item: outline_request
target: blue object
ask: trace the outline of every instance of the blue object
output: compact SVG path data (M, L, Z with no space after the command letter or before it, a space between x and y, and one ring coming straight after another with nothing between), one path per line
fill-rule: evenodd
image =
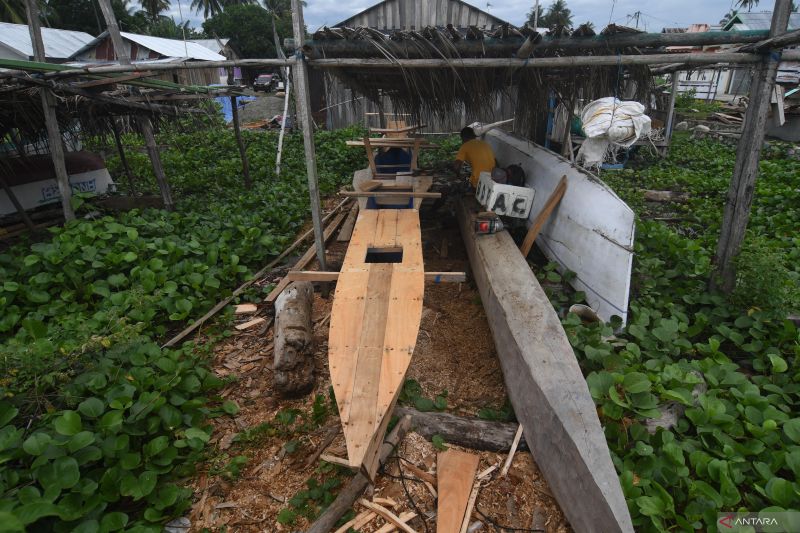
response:
M222 113L227 124L233 121L233 115L230 97L216 97L215 100L222 106ZM237 107L240 108L244 106L244 102L249 101L256 100L258 97L248 96L235 96Z
M385 151L380 151L375 157L375 161L376 167L380 165L379 173L394 174L400 172L409 172L412 158L411 153L407 150L397 147L393 147Z

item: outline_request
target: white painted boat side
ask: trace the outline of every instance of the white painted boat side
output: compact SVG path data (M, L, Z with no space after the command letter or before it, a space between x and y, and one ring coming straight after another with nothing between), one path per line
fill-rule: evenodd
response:
M40 206L60 201L60 194L55 178L51 178L23 184L12 186L12 190L24 209L33 209ZM115 185L107 169L103 168L80 173L72 174L69 177L73 192L89 192L99 194L104 194ZM0 216L16 213L16 209L4 190L0 190Z
M527 225L531 225L562 177L566 174L568 182L567 192L543 228L536 242L549 259L558 263L562 271L569 270L578 274L571 283L576 290L585 291L587 304L596 310L601 319L608 321L615 315L627 320L635 229L634 214L631 208L616 195L612 189L590 172L572 165L568 160L536 144L495 128L485 135L485 140L491 144L501 165L519 164L526 172L526 186L534 188L536 192Z

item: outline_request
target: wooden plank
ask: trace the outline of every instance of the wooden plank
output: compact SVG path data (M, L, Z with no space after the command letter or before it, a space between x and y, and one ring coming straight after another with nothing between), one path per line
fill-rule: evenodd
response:
M567 178L565 174L561 179L532 224L528 231L524 240L520 248L523 257L527 257L532 247L542 228L549 218L552 212L560 202L566 192L567 184Z
M385 134L409 132L424 128L427 125L423 124L418 125L414 125L402 127L373 128L369 128L371 133ZM394 121L389 121L390 125Z
M397 530L396 524L390 522L385 524L380 528L375 531L375 533L391 533ZM416 512L411 511L407 511L399 514L399 519L404 523L406 523L417 516Z
M258 309L256 305L249 303L240 304L235 307L234 314L248 314L256 312Z
M433 192L417 192L413 191L409 192L389 191L385 192L379 191L372 191L368 192L362 191L343 191L338 194L345 197L366 198L427 198L432 199L441 198L441 193Z
M437 457L437 482L439 496L437 507L437 533L459 533L465 513L480 459L478 455L450 449L444 452L440 452Z
M240 331L246 330L252 327L265 322L267 320L262 317L258 317L251 320L241 324L236 325L235 328Z
M370 140L369 136L365 136L363 142L362 140L361 145L365 148L368 161L369 167L373 175L377 173L376 164L374 154ZM349 141L348 142L348 146L350 146Z
M346 141L346 146L351 147L362 147L379 148L383 147L418 148L434 148L438 145L426 142L422 139L413 137L403 138L376 138L364 137L364 140L350 140Z
M523 433L523 426L520 424L517 429L511 448L504 464L501 470L500 475L505 478L511 465L518 446Z
M384 182L377 180L369 180L369 181L361 183L359 187L359 191L368 192L373 191L382 187Z
M339 272L321 271L289 271L285 277L289 282L294 281L333 282L338 281L340 274ZM435 283L450 282L461 283L466 281L466 272L425 272L425 281Z
M556 189L562 176L567 175L571 193L562 199L558 208L544 225L536 242L548 259L558 263L561 271L575 271L576 277L569 282L575 289L586 293L587 304L597 311L599 316L607 322L615 314L625 321L627 317L633 255L635 220L633 211L606 185L594 175L583 169L575 167L566 159L529 141L494 128L484 138L492 146L498 161L512 161L521 165L527 176L526 185L537 190L527 225L531 226L552 192Z
M579 365L559 318L532 271L507 232L477 237L473 232L474 215L480 208L473 199L464 199L457 204L457 217L477 287L491 328L510 401L523 428L529 447L567 519L576 531L633 532L631 518L595 407Z
M353 231L355 224L356 218L358 214L359 207L357 203L353 205L353 206L349 212L341 228L337 237L337 242L344 242L349 241Z

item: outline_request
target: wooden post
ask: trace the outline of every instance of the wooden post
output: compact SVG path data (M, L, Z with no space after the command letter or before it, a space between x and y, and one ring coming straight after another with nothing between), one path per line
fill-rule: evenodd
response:
M325 250L321 219L321 211L313 133L313 123L309 90L308 66L304 57L298 57L293 70L296 89L296 109L298 118L301 123L304 141L307 175L317 257L321 270L327 270L325 259ZM291 0L294 41L296 47L300 50L305 40L305 28L301 0Z
M56 109L56 100L49 88L41 87L40 92L43 111L48 137L48 144L56 175L56 179L60 194L62 207L66 221L75 220L75 215L71 205L71 199L72 193L68 175L65 164L63 141L57 120ZM34 55L34 60L38 62L45 62L46 58L39 18L39 9L36 0L26 0L27 15Z
M169 184L165 175L153 131L152 123L149 117L142 116L137 118L153 168L156 179L160 189L165 208L170 211L174 210L174 205ZM121 65L131 65L131 60L125 52L124 45L119 28L110 0L98 0L111 38L116 56Z
M750 101L746 111L742 133L737 147L735 167L727 196L720 237L715 256L716 271L710 282L711 287L730 292L735 286L736 274L733 261L740 251L749 219L761 151L763 143L771 97L774 88L777 71L781 58L781 50L768 50L755 72ZM791 10L791 0L776 0L770 31L770 38L786 32Z
M671 93L667 113L667 121L665 127L665 139L667 143L667 146L663 148L662 155L665 158L668 154L669 148L673 131L674 123L675 106L677 94L679 86L679 79L680 71L672 73L672 78Z
M232 118L237 145L240 153L244 178L245 188L250 190L252 187L252 182L249 170L249 164L244 143L243 143L240 129L238 109L236 100L236 96L230 96L230 99L232 107Z
M6 193L9 199L12 203L21 217L23 222L30 232L35 230L34 226L26 211L20 203L13 191L1 174L0 176L0 186Z
M120 134L116 119L112 118L111 121L112 130L120 158L128 180L129 192L130 197L135 195L135 184L132 172L129 167L122 143Z

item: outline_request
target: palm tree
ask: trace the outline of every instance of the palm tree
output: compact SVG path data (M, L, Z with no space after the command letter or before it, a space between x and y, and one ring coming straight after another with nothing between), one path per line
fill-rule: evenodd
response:
M557 26L571 27L572 23L572 15L571 11L567 6L565 0L555 0L548 8L544 16L540 18L540 26L553 27Z
M223 10L223 4L222 0L192 0L191 8L195 10L195 13L199 13L202 9L204 18L207 19L222 12Z
M8 22L20 24L26 24L27 22L25 5L23 1L19 0L0 0L0 22Z
M280 41L276 27L276 20L281 20L287 16L291 17L291 0L263 0L265 9L267 10L271 17L274 43L276 50L277 57L284 57L283 51L280 45ZM300 2L303 7L307 6L306 0Z
M156 22L162 13L170 8L170 0L140 0L142 8L148 19L152 22Z

